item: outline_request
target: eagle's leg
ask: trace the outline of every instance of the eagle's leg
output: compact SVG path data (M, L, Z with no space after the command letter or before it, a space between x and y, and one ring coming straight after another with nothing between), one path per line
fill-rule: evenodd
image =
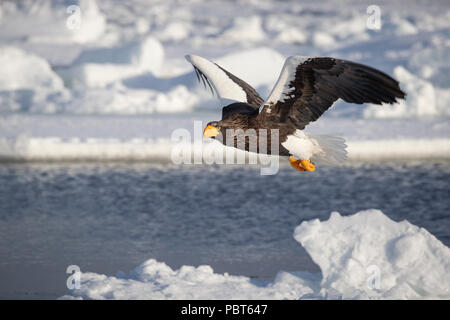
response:
M300 162L302 167L307 171L315 171L315 165L311 162L308 160L301 160Z
M296 160L294 157L290 156L289 159L290 164L295 170L300 171L305 171L305 170L301 164L301 160Z

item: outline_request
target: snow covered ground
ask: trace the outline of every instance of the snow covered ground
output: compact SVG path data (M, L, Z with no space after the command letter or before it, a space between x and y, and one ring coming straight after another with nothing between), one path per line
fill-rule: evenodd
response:
M80 276L80 288L71 290L71 295L62 296L62 299L84 298L91 299L434 299L439 298L450 299L450 249L424 229L413 225L407 221L395 222L378 210L368 210L344 217L334 211L327 221L312 220L304 222L295 229L294 237L307 251L313 260L321 268L321 274L305 272L279 272L273 281L266 283L259 283L247 277L215 273L210 266L183 266L177 270L172 269L164 263L151 259L142 264L128 274L122 272L114 276L83 272Z
M447 1L414 1L407 4L379 1L380 15L380 29L370 28L371 10L368 14L368 3L357 1L315 3L265 1L261 2L191 1L79 1L79 7L70 7L71 1L4 1L0 6L0 63L4 66L0 83L0 159L30 160L35 159L133 159L146 160L167 159L170 149L170 134L175 128L173 115L187 114L186 118L206 121L218 118L220 114L218 102L198 83L190 65L184 59L184 54L193 53L210 58L253 85L263 96L267 96L278 75L285 58L290 55L316 55L333 56L367 63L393 75L408 94L407 100L393 106L353 106L340 102L325 115L329 122L320 121L307 129L330 133L329 128L349 139L350 158L450 158L450 126L448 120L450 113L450 83L448 62L450 55L449 25L450 11ZM191 131L191 124L179 117L176 124ZM349 119L357 119L356 130Z

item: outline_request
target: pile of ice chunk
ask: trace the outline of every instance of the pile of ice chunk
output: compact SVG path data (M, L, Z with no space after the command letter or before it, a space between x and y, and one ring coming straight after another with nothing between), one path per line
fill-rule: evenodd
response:
M160 70L164 59L164 50L160 42L152 37L145 38L125 45L109 48L99 48L86 50L79 55L73 62L71 67L60 71L61 76L65 79L69 86L88 87L103 87L115 81L143 73L148 72L157 74Z
M395 222L378 210L366 210L351 216L341 216L338 212L333 212L328 221L322 222L315 220L302 223L295 231L294 236L308 252L315 263L319 265L322 273L321 287L323 291L331 297L354 298L377 298L400 299L443 297L450 297L450 249L443 244L426 230L413 225L407 221Z
M69 159L81 155L94 159L154 156L152 149L164 152L163 158L168 158L169 148L155 147L154 142L159 139L170 140L170 133L149 125L133 136L128 135L138 117L127 117L128 123L119 129L111 126L110 115L147 117L148 122L155 113L166 115L156 117L167 126L173 125L173 114L209 121L220 118L220 102L197 81L191 65L183 58L187 54L196 54L209 58L253 86L263 98L267 97L278 77L286 57L291 55L332 56L367 64L394 76L407 94L406 100L394 105L347 105L340 100L318 121L308 125L307 130L316 133L340 133L348 140L350 159L394 158L410 159L423 158L449 158L450 152L448 117L450 113L450 96L448 24L450 14L443 2L430 7L414 1L406 8L395 3L383 3L381 29L373 30L368 27L367 3L352 0L344 6L336 0L329 0L319 4L298 3L294 1L272 2L265 3L242 1L208 3L167 1L149 4L147 0L134 0L132 5L116 0L81 0L77 2L37 0L0 1L0 62L3 67L0 82L0 158L29 159ZM83 123L94 121L95 129L86 134ZM146 140L139 153L133 139ZM72 5L79 5L80 25L76 26L77 12ZM58 125L63 121L80 130L67 130L68 126ZM95 149L87 140L95 141ZM17 118L11 125L11 115ZM20 126L14 123L30 123Z
M334 211L328 220L322 222L318 220L306 221L295 229L294 237L304 247L321 270L320 274L305 272L279 272L273 281L268 283L259 283L246 277L214 273L211 267L206 265L197 267L187 266L174 270L164 263L150 259L128 274L118 273L115 277L92 273L81 273L81 288L73 290L62 299L82 298L87 299L306 299L411 299L450 298L450 249L424 229L413 225L406 221L396 222L390 219L378 210L365 210L350 216L342 216Z
M383 4L383 19L379 29L373 30L367 26L367 5L356 1L347 5L349 11L333 0L313 5L286 1L282 3L263 3L240 1L205 5L195 2L176 3L172 1L150 4L146 1L134 0L132 6L113 0L98 1L81 0L73 4L66 1L24 0L19 3L8 1L0 2L0 62L9 69L0 81L0 111L12 112L99 114L131 114L177 112L190 112L198 108L218 107L210 93L198 89L192 69L183 57L191 53L210 58L255 87L262 97L267 97L279 74L285 58L290 55L328 55L369 64L393 75L399 80L401 88L407 92L407 100L393 106L363 106L352 109L352 115L368 118L418 118L450 115L449 73L447 63L450 53L447 33L448 9L430 6L424 9L421 3L412 2L408 8L399 7L395 4Z

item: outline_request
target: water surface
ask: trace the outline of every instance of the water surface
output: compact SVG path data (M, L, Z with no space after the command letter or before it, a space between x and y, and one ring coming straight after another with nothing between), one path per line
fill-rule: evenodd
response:
M450 246L450 164L446 162L420 163L394 163L352 164L341 167L320 166L315 173L299 173L286 166L275 176L261 176L258 168L248 167L151 165L122 163L102 164L0 164L0 298L55 298L66 293L67 265L79 265L81 270L113 275L120 270L127 272L149 258L154 258L176 268L182 265L210 264L216 272L245 275L260 279L270 279L280 270L319 270L292 236L294 228L302 221L316 218L327 219L333 210L348 215L368 208L377 208L396 221L407 219L412 223L425 228L446 244Z

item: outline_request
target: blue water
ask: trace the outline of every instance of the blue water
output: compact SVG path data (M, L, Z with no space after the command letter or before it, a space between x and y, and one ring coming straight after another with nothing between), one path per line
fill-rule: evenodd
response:
M450 162L416 163L393 163L351 164L341 167L320 166L315 173L297 172L288 167L282 167L279 173L273 176L260 176L258 168L246 167L198 166L182 166L116 163L112 164L0 164L0 298L55 298L66 293L66 267L73 264L80 266L81 270L113 275L120 270L127 272L148 258L154 258L176 268L182 265L210 264L216 272L245 275L260 279L270 279L280 270L319 270L292 236L293 230L301 221L315 218L327 219L331 211L338 211L345 216L371 207L379 209L396 221L407 219L412 223L425 228L446 244L450 246Z

